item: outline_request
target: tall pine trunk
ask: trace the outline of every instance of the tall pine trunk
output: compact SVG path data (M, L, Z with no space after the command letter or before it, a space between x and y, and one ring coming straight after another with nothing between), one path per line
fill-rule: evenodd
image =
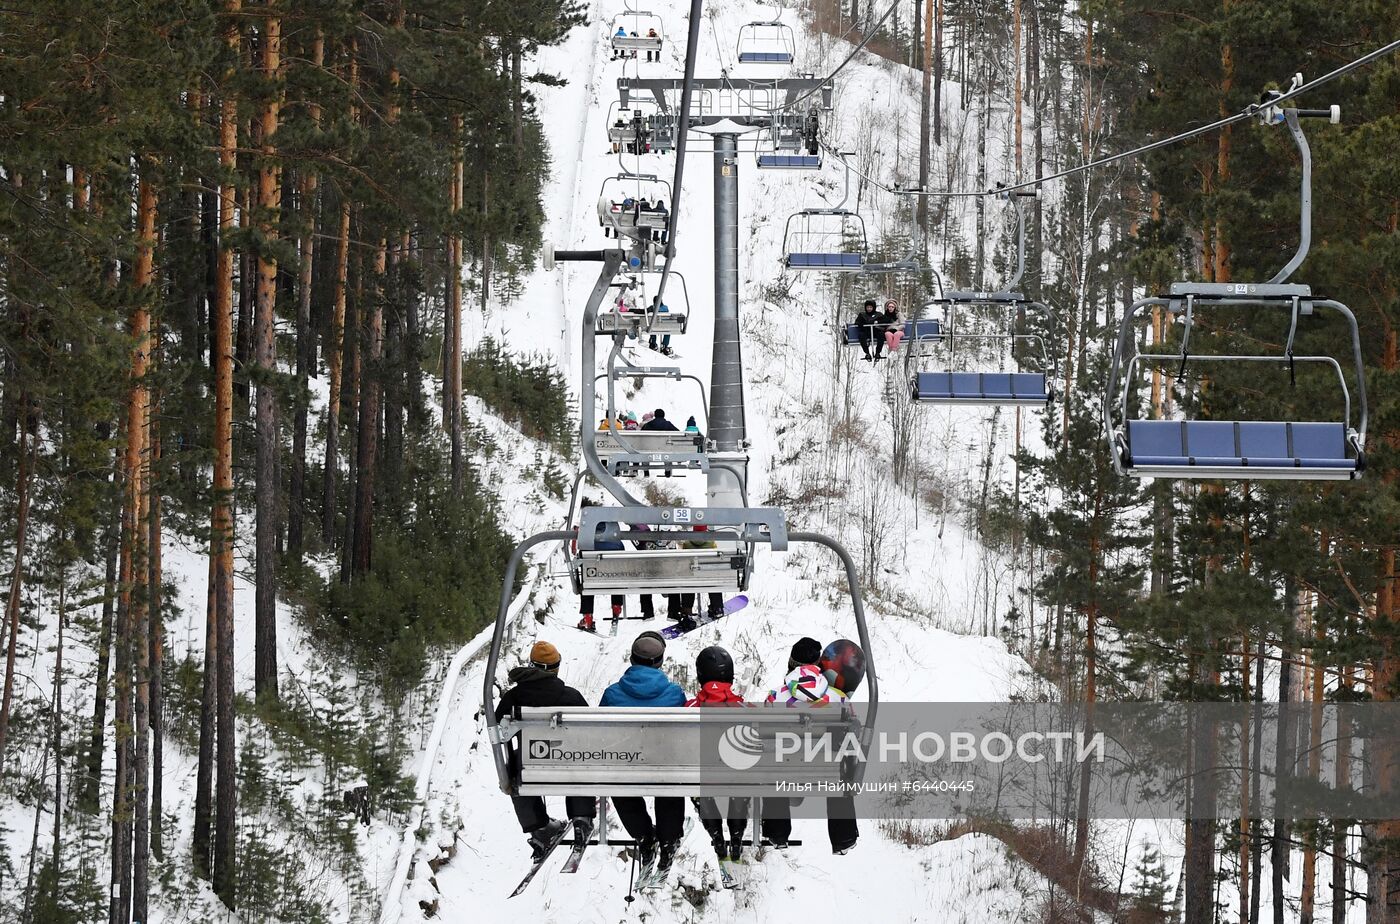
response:
M278 218L280 211L280 172L275 160L281 90L275 88L280 75L281 20L274 10L266 17L260 44L262 70L269 94L260 115L261 162L258 175L258 222L261 233L257 265L254 361L260 373L257 390L256 439L255 624L254 688L259 701L275 702L277 698L276 603L276 567L278 524L277 492L278 410L275 328L277 292L277 260L271 249L278 237Z
M17 517L15 525L15 549L6 608L7 635L3 700L0 704L0 768L4 762L12 704L19 625L25 549L27 538L31 492L30 487L37 456L37 441L31 442L30 398L27 390L21 390L19 397L18 449L19 467L16 483Z
M289 493L288 530L288 551L294 559L300 559L303 550L306 497L306 446L308 415L306 395L314 361L314 341L311 317L315 238L318 227L318 210L316 204L318 174L309 165L302 173L299 191L299 205L302 215L302 234L299 253L298 298L296 333L296 374L301 396L297 403L293 433L292 465ZM324 37L318 29L312 42L311 61L313 67L320 69L324 62ZM307 111L315 130L319 131L321 120L321 107L313 98L307 100Z

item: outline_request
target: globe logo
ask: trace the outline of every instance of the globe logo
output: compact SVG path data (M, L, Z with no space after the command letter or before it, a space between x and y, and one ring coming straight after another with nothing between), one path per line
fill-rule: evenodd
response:
M751 725L741 724L728 727L722 734L717 746L721 761L732 770L743 771L751 769L759 762L763 751L762 739L758 731Z

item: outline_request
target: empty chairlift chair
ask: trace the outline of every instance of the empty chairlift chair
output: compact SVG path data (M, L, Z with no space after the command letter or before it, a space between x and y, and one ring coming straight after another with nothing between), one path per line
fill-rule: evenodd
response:
M1043 407L1051 397L1048 380L1050 361L1044 340L1041 335L1017 330L1018 317L1033 311L1048 317L1054 316L1048 307L1013 292L988 293L949 291L946 296L930 304L943 307L947 321L936 341L937 351L916 348L910 352L910 362L917 364L929 353L942 352L951 367L956 363L958 342L1003 341L1011 347L1013 361L1017 361L1016 352L1037 354L1043 371L1009 371L1002 369L941 369L915 371L911 381L911 399L920 403L950 405L994 405ZM1006 327L1003 331L979 332L965 329L971 313L979 308L983 314L1007 314Z
M1136 477L1235 479L1345 480L1359 478L1364 468L1364 438L1367 415L1360 341L1355 318L1346 306L1328 299L1313 299L1308 286L1281 284L1245 285L1185 282L1172 284L1169 298L1148 298L1135 303L1122 322L1112 364L1105 402L1105 424L1117 471ZM1253 363L1320 364L1335 373L1342 405L1341 419L1331 421L1180 419L1134 419L1131 414L1137 392L1136 372L1151 364L1171 363L1184 367L1187 362L1234 364ZM1291 317L1287 346L1281 355L1187 354L1195 313L1221 306L1247 306L1284 311ZM1335 312L1347 321L1351 337L1353 374L1358 392L1359 428L1352 427L1352 395L1340 363L1333 356L1292 354L1292 346L1300 319L1323 309ZM1169 353L1135 353L1136 327L1155 305L1185 318L1181 350ZM1288 387L1287 380L1279 376L1279 387Z
M1001 289L993 292L949 291L930 305L942 307L946 322L936 344L946 355L947 368L915 371L910 383L911 399L919 403L949 405L991 405L1045 407L1051 396L1048 381L1051 359L1043 337L1020 326L1032 316L1055 317L1048 307L1010 289L1020 281L1025 266L1025 217L1022 199L1036 197L1035 189L1001 193L1015 205L1017 221L1017 263L1014 273ZM1001 342L1007 344L1016 370L967 368L956 369L959 343ZM1026 371L1020 367L1027 353L1036 354L1042 371ZM914 349L909 352L910 362L916 364L935 350ZM974 325L990 321L1000 329L973 329ZM981 358L973 358L968 365L976 366Z
M1316 118L1339 122L1339 107L1322 110L1282 109L1276 104L1261 108L1261 121L1267 125L1286 124L1301 156L1300 239L1294 256L1267 284L1174 282L1167 296L1139 300L1125 314L1115 346L1103 403L1104 427L1116 471L1135 477L1238 479L1343 480L1360 478L1365 466L1364 449L1368 415L1363 358L1356 318L1347 306L1334 300L1313 297L1310 286L1286 282L1307 255L1311 237L1311 155L1299 119ZM1288 379L1277 378L1277 388L1290 387L1299 364L1320 365L1335 375L1341 407L1340 420L1134 419L1133 413L1140 402L1136 372L1151 364L1174 363L1184 372L1187 363L1288 365ZM1279 354L1196 354L1189 352L1196 312L1234 306L1252 309L1250 314L1275 313L1289 317L1284 346ZM1341 362L1333 355L1295 353L1300 326L1325 310L1344 319L1349 334L1351 374L1356 396L1356 425L1353 421L1352 394ZM1169 353L1137 352L1136 326L1156 307L1182 318L1183 328L1179 349ZM1255 375L1250 387L1268 389L1268 380ZM1217 412L1224 401L1216 395L1210 404ZM1294 89L1303 82L1300 74L1294 78Z
M792 29L782 22L775 20L766 22L751 22L741 26L736 44L736 56L739 64L790 65L795 61L795 41Z
M831 209L807 209L789 216L785 228L783 250L783 262L789 269L807 271L860 272L864 266L867 247L864 222L858 214L841 208Z

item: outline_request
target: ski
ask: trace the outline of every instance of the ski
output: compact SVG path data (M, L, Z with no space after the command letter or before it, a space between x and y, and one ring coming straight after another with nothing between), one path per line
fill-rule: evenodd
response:
M562 841L569 831L569 827L565 825L561 829L558 835L549 842L545 850L539 858L534 860L531 868L509 897L512 898L517 896L525 890L556 848Z
M586 831L576 831L575 842L561 870L562 873L569 874L576 873L578 869L585 851L589 845L589 841L594 829L591 825Z
M661 629L662 636L669 640L677 638L694 630L719 620L726 616L739 611L746 607L749 601L746 595L738 595L724 603L724 612L714 617L706 616L698 617L694 620L694 624L688 628L683 627L680 622L673 623Z
M731 869L732 861L726 859L718 860L720 880L724 889L735 889L739 887L740 882Z

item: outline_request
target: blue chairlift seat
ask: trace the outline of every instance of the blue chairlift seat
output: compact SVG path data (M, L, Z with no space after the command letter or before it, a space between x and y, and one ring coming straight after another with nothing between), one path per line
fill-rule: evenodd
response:
M758 154L757 164L760 169L777 169L810 170L820 169L822 164L820 155L794 154Z
M1045 374L1041 373L918 372L915 378L911 397L920 403L977 405L1044 406L1050 397Z
M863 255L859 253L793 253L785 255L784 262L789 268L798 270L859 271L863 264Z
M941 325L938 319L918 319L904 322L904 341L940 339L941 335ZM859 326L855 324L845 324L844 329L844 345L849 346L859 345Z
M744 51L739 53L738 58L739 63L782 64L791 64L794 59L792 53L785 51Z
M1348 479L1358 477L1365 464L1361 456L1347 451L1350 443L1344 424L1330 422L1128 420L1124 464L1130 473L1142 476L1190 478L1285 479Z

